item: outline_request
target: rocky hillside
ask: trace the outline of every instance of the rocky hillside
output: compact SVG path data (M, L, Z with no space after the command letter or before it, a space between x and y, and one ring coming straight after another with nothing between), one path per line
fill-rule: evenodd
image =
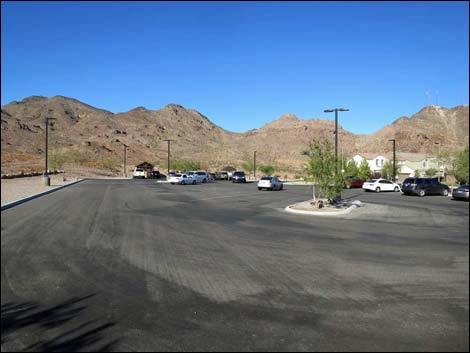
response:
M1 108L2 174L19 170L42 169L44 157L44 118L48 116L54 118L49 135L49 149L52 163L71 162L86 167L118 171L122 168L123 144L128 145L128 168L143 161L154 163L162 169L166 169L167 148L166 139L177 140L171 144L172 158L197 160L214 170L228 164L240 166L242 162L252 159L253 151L257 151L258 164L271 163L284 170L297 170L304 161L301 153L313 138L334 141L334 121L318 119L302 120L291 114L286 114L258 129L248 131L242 134L229 132L214 124L206 117L197 111L174 104L170 104L159 110L150 110L140 107L121 113L114 113L90 106L77 100L61 96L48 97L32 96L21 101L9 103ZM416 152L435 153L436 147L435 142L441 142L441 151L461 149L468 145L469 115L468 106L461 106L450 109L430 105L409 118L402 117L372 135L355 135L339 127L340 150L349 155L361 152L390 152L391 147L388 139L395 138L400 152Z

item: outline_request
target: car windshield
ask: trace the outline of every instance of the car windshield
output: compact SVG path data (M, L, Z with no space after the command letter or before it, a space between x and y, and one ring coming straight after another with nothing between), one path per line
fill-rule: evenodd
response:
M143 169L136 169L136 172L143 172Z
M198 175L205 175L205 172L197 172Z
M172 176L177 177L181 177L181 174L175 174Z
M467 183L466 185L462 185L457 189L462 189L469 190L470 187Z
M261 180L272 180L272 177L262 177Z
M373 183L374 183L378 180L376 179L370 179L366 182Z
M244 172L236 172L235 171L234 176L244 176Z

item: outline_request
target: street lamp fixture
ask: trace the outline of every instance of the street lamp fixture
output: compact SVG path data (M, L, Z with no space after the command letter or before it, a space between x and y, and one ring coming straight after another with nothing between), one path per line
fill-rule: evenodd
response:
M49 186L50 186L50 179L48 175L49 174L48 167L48 132L49 122L53 120L56 120L56 118L46 117L45 120L45 170L43 176L43 181L44 185Z
M395 182L396 176L396 140L394 139L387 140L393 142L393 176L392 181Z
M327 109L323 112L328 113L335 112L335 176L339 175L338 174L338 111L342 112L349 111L349 109L343 108L337 108L333 109Z

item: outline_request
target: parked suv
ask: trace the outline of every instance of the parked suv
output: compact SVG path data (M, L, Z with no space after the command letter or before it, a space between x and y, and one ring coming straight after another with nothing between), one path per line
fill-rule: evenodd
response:
M439 183L438 178L418 178L414 177L405 179L403 183L402 190L404 194L413 194L421 196L436 194L446 196L450 193L450 189L447 185Z
M142 168L135 168L133 172L133 178L146 178L146 171Z
M236 171L232 176L232 182L234 183L238 183L243 182L241 183L246 183L246 177L244 172L242 171Z

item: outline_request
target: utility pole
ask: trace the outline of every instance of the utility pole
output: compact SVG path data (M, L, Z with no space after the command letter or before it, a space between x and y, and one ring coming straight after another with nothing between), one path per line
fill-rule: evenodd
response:
M339 175L338 174L338 111L344 112L345 111L349 111L349 109L343 108L337 108L333 109L328 109L323 111L327 113L331 112L335 112L335 176Z
M395 182L396 172L396 152L395 143L396 143L395 139L391 139L387 141L392 141L393 143L393 176L392 181Z
M254 159L253 168L254 178L256 182L256 155L257 151L254 151Z
M168 166L167 179L170 172L170 143L175 140L168 139L163 141L167 141L168 145L168 150L167 154L168 152L167 158Z
M123 143L124 151L124 177L127 178L127 174L126 161L126 153L128 145L124 144Z
M48 175L48 131L49 121L56 120L55 118L47 117L45 119L45 171L43 175L43 179L44 185L49 186L50 186L50 179Z

